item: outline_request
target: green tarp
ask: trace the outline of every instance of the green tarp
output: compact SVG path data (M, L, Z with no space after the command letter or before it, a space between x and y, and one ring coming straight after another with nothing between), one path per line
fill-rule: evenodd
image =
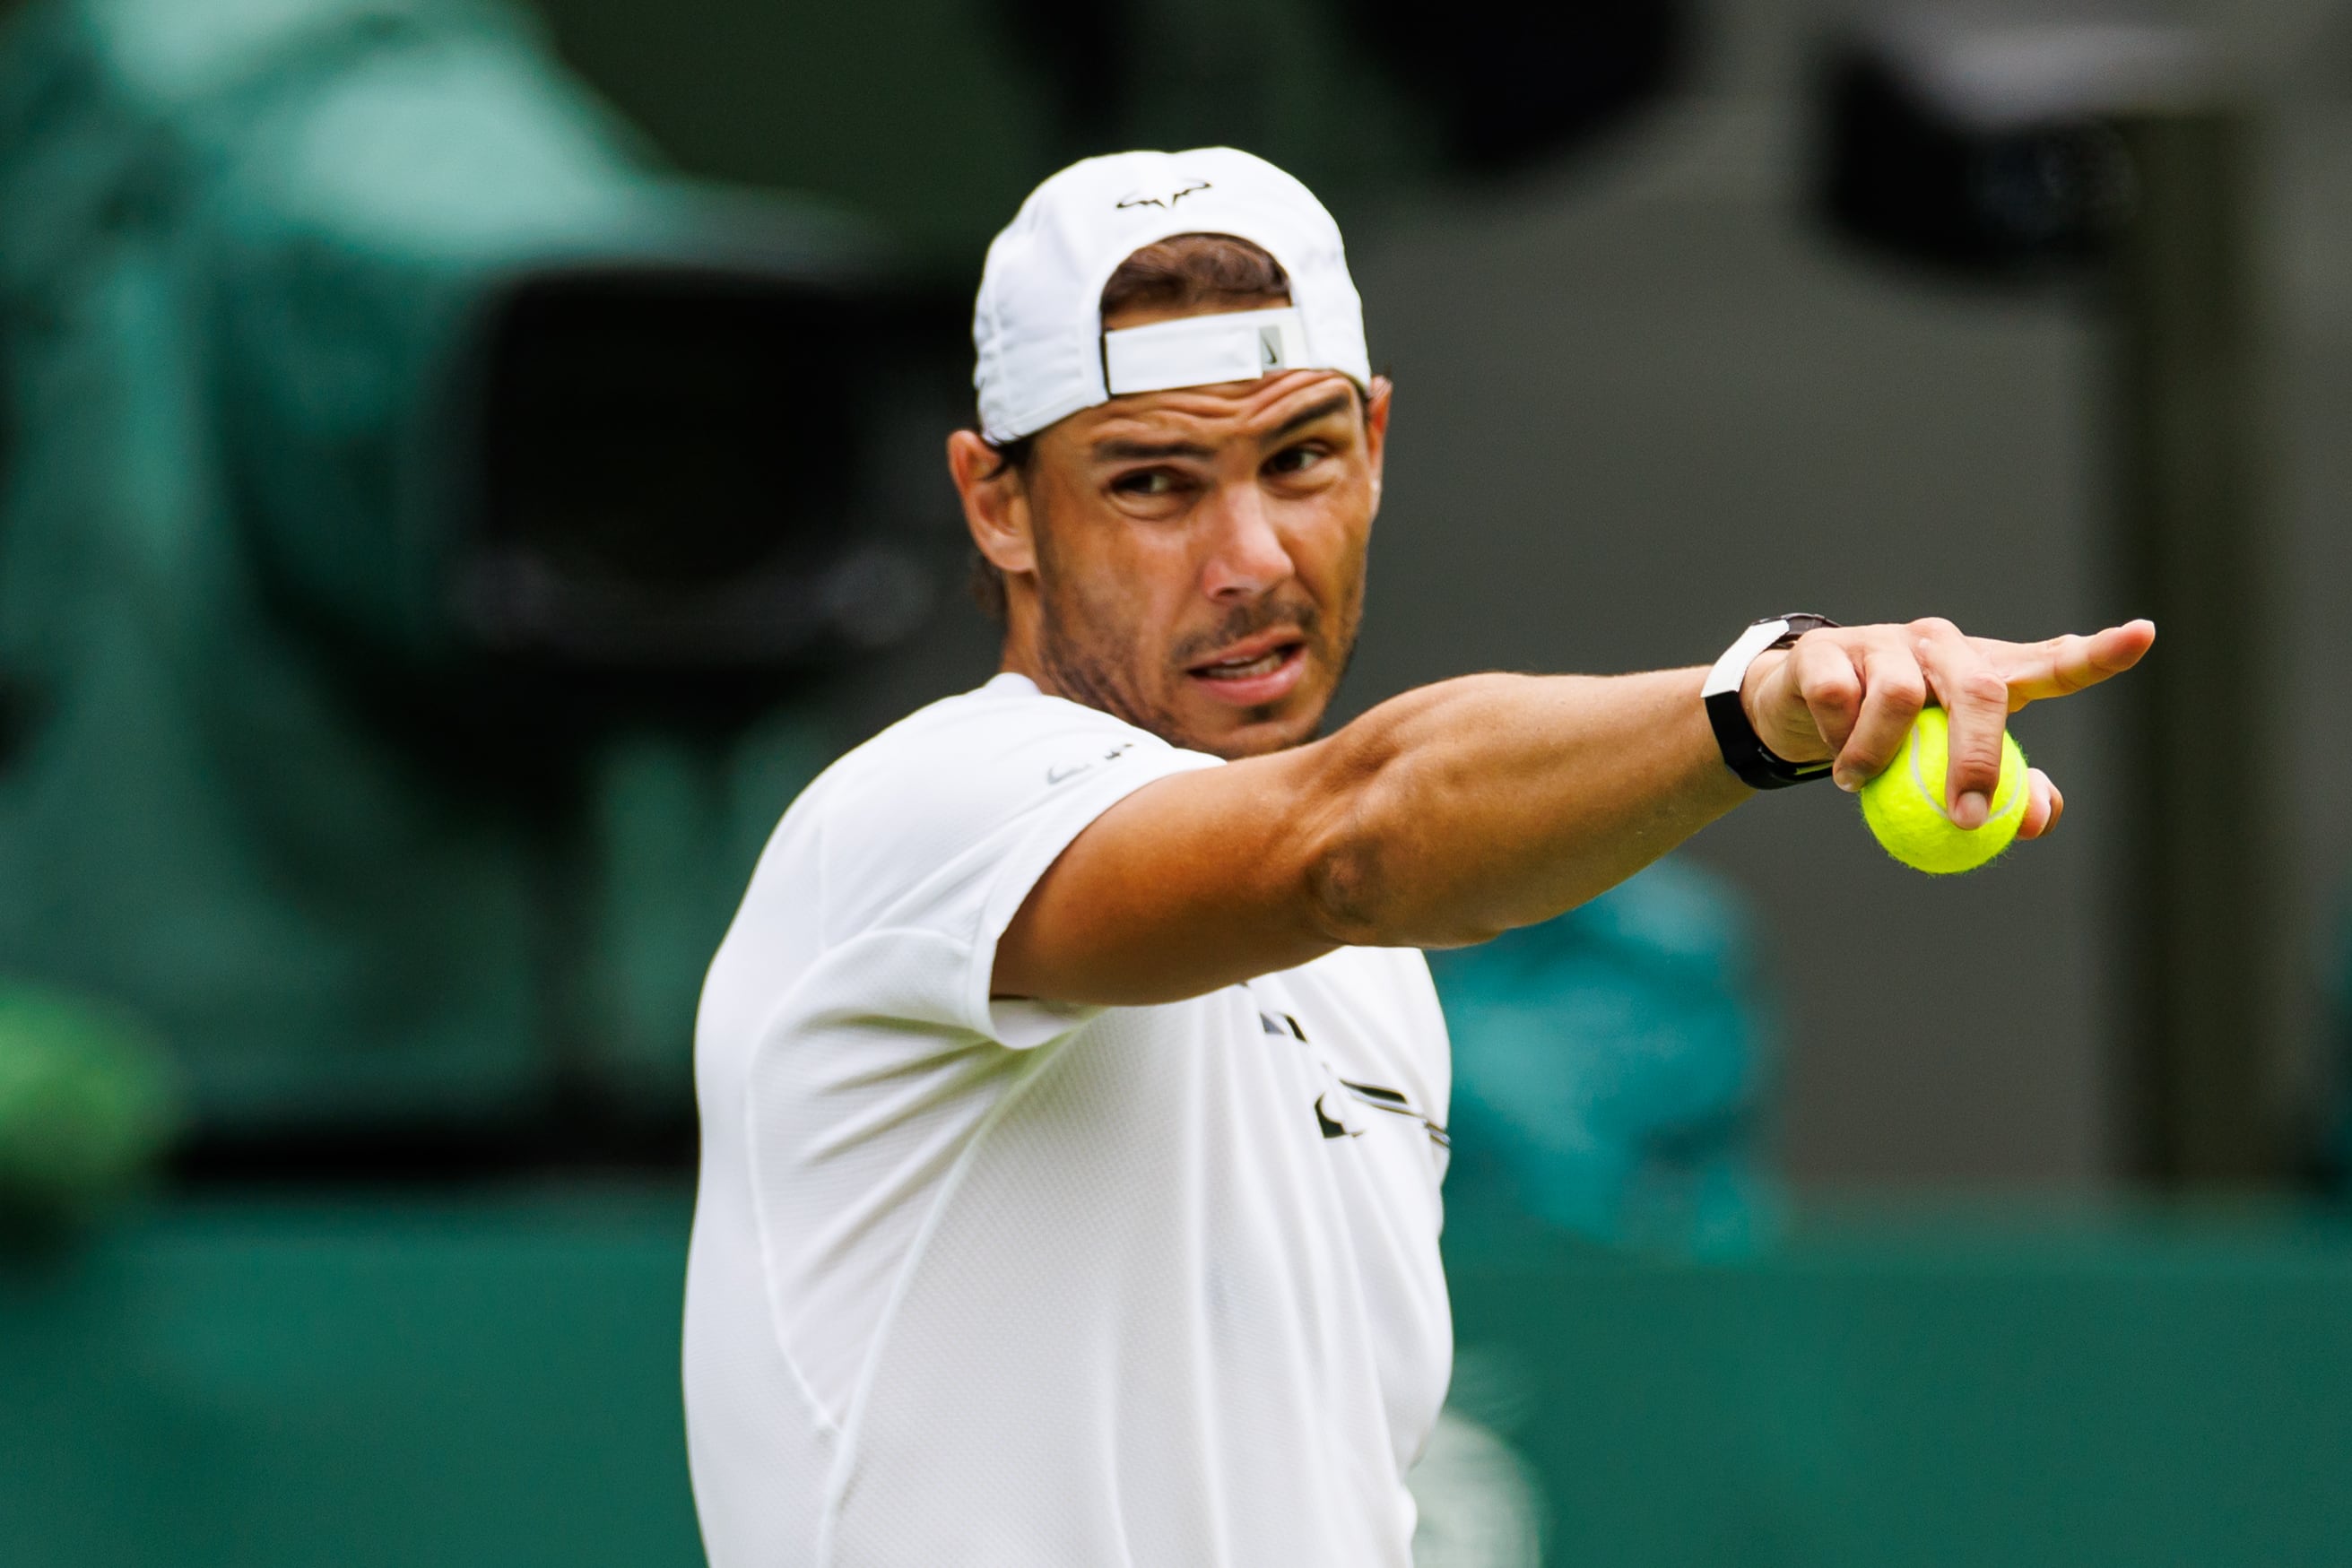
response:
M2286 1215L2069 1218L1911 1210L1816 1217L1778 1249L1720 1265L1648 1261L1516 1234L1454 1235L1448 1252L1461 1347L1454 1406L1515 1448L1538 1484L1549 1563L1683 1568L2315 1568L2344 1563L2352 1521L2352 1230ZM171 1205L47 1261L0 1260L0 1559L15 1568L655 1568L699 1561L684 1462L677 1354L688 1201L681 1190Z

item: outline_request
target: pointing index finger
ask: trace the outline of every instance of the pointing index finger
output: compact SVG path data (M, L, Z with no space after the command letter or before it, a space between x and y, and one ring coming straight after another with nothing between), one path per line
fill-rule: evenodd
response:
M2134 667L2153 643L2157 631L2152 622L2141 619L2087 636L2068 634L2034 643L1991 643L1986 651L2003 670L2009 687L2009 706L2012 712L2032 702L2072 695Z

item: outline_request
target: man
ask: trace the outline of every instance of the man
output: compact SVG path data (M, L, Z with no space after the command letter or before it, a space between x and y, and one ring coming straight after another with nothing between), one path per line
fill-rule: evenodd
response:
M705 1157L690 1269L685 1354L693 1474L708 1547L716 1564L1406 1564L1414 1519L1403 1479L1444 1399L1452 1341L1437 1247L1448 1080L1444 1029L1418 948L1465 944L1559 914L1650 862L1761 787L1828 772L1851 789L1887 764L1924 701L1951 714L1953 819L1984 821L2007 711L2128 668L2154 637L2147 623L2027 646L1968 638L1945 622L1844 629L1782 617L1745 635L1716 667L1607 678L1480 675L1412 691L1317 740L1358 629L1391 392L1371 371L1337 227L1302 185L1245 153L1220 149L1090 159L1047 180L991 247L974 314L982 430L951 435L947 456L1005 630L1001 674L902 722L828 769L787 811L711 969L698 1029ZM2037 771L2021 836L2046 832L2061 800Z

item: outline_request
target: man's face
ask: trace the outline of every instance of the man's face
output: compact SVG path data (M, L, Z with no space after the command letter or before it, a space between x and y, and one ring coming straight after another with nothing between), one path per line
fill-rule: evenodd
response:
M1121 397L1069 417L1040 434L1021 486L1034 570L1009 581L1008 667L1028 669L1048 689L1113 713L1180 745L1231 758L1261 754L1312 738L1335 692L1357 637L1388 410L1388 387L1377 382L1369 405L1341 374L1300 370L1265 380ZM1142 325L1140 316L1106 326Z

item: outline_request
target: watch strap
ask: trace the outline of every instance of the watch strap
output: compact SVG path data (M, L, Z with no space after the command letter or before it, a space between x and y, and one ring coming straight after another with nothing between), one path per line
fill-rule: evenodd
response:
M1797 763L1780 757L1764 745L1746 714L1740 694L1748 667L1764 652L1789 647L1808 632L1839 623L1822 615L1801 612L1764 618L1751 624L1711 668L1701 691L1708 717L1725 764L1751 789L1780 789L1830 776L1833 763L1828 761Z

